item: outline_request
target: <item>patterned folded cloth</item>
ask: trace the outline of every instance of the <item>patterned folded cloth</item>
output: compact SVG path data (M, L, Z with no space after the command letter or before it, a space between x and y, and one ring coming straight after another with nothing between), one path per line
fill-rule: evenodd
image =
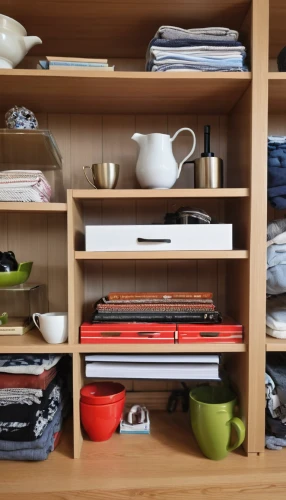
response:
M30 406L26 405L12 404L5 407L1 407L0 418L0 439L15 441L30 441L35 440L41 437L48 424L52 421L64 396L63 385L60 379L57 379L51 383L43 393L40 405L34 403Z
M43 395L43 391L39 389L21 388L8 388L0 390L0 407L9 405L14 404L23 404L32 405L33 403L37 404L41 404L41 399Z
M11 388L17 388L38 389L45 390L48 386L50 382L54 379L57 373L57 369L58 368L54 367L48 370L44 370L42 374L36 375L30 375L6 373L0 373L0 389Z
M0 201L11 202L49 202L51 197L51 188L42 172L35 170L9 170L0 172Z
M60 355L49 354L41 355L30 355L26 354L20 355L17 354L13 355L5 354L0 356L0 372L7 373L27 374L38 375L42 373L46 370L49 370L53 367L58 363L62 356Z
M221 68L208 66L204 66L189 64L169 64L159 65L153 64L151 72L167 72L172 71L176 72L180 71L201 72L243 72L248 71L248 68L244 66L240 68L236 67Z

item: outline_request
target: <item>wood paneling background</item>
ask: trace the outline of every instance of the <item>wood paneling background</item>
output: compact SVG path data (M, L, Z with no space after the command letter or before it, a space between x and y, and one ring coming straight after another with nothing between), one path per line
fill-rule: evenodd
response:
M134 132L148 133L157 132L173 135L179 128L190 127L195 131L197 138L197 146L193 158L198 157L203 150L203 125L211 124L211 147L215 154L225 160L225 170L227 174L227 116L181 115L175 116L155 115L145 116L50 114L37 114L40 128L49 128L53 133L63 156L64 164L62 172L47 172L46 176L53 187L53 201L66 201L66 189L72 188L92 189L84 177L82 166L102 161L119 163L121 167L118 188L131 188L138 187L135 175L135 168L137 156L137 144L130 139ZM103 295L113 291L194 291L198 290L212 291L216 302L220 310L225 311L225 262L199 260L201 261L173 261L149 262L139 261L119 262L115 261L101 262L85 261L85 316L89 317L94 302ZM0 214L1 249L14 249L19 261L33 260L34 264L30 281L47 284L48 289L49 311L67 311L66 226L66 214L45 215L41 214ZM91 224L143 224L163 221L164 214L168 211L174 211L183 205L190 205L190 200L125 200L119 201L107 200L103 202L87 203L85 207L85 222ZM162 392L178 386L178 382L128 381L127 390L142 391L157 391ZM175 141L173 151L178 162L186 156L192 145L191 133L183 132ZM194 206L202 207L213 216L223 219L224 213L224 202L218 199L193 201ZM193 187L193 166L185 165L180 178L175 187ZM160 406L165 405L166 396L162 396ZM137 402L145 403L145 399L138 398Z

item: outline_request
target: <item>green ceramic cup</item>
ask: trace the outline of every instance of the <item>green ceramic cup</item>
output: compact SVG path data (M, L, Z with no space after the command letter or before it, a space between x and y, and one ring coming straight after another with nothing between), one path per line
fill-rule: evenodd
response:
M225 387L218 387L202 386L196 388L190 392L190 413L192 428L198 444L201 450L206 457L213 460L220 460L226 457L229 452L239 447L245 439L245 427L241 419L234 417L234 410L237 403L235 394L229 389ZM232 426L236 432L237 438L234 444L230 447L231 432Z

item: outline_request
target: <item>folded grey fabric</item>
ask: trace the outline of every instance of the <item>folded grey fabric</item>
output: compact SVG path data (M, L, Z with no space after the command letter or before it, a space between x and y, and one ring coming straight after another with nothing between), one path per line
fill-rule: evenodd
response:
M270 450L280 450L284 447L286 447L286 439L280 438L278 438L274 436L266 435L265 440L265 447Z
M267 285L266 290L268 295L275 295L282 294L286 292L286 232L283 232L268 242L267 255ZM267 325L271 328L278 329L271 325Z
M153 38L149 45L149 49L154 46L157 47L166 47L170 48L177 47L196 47L201 46L206 43L200 39L196 39L186 38L169 40L157 38ZM238 47L242 46L242 43L238 41L229 41L217 39L214 38L213 40L207 40L207 44L207 46L222 47Z
M161 26L154 37L161 38L171 40L173 39L188 38L204 40L207 40L215 38L231 41L237 41L238 37L238 32L227 28L215 27L202 28L194 29L185 29L177 27L171 26Z
M244 67L240 68L234 67L224 68L220 68L207 66L180 64L170 64L158 65L154 64L151 71L154 72L180 71L203 72L240 72L249 71Z
M24 404L31 405L34 403L39 404L41 403L41 399L43 395L43 391L39 389L25 388L9 388L5 389L0 389L0 406L6 406L10 404Z
M272 221L268 224L267 229L267 241L273 240L275 237L282 233L286 231L286 219L279 219Z
M281 332L280 338L286 338L284 336L286 329L286 295L281 295L273 297L267 299L266 304L266 326L273 331ZM286 371L285 374L286 377Z

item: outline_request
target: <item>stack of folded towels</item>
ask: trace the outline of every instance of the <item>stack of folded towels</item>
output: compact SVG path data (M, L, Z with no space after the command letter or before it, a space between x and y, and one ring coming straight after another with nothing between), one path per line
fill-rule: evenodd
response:
M146 57L147 61L146 68L147 71L220 71L228 72L237 71L248 71L245 64L246 52L245 48L238 40L238 32L227 28L213 27L198 29L183 29L178 27L166 26L161 26L150 43L148 48Z
M266 363L265 386L266 408L266 448L274 450L278 450L286 446L286 353L268 353Z
M45 176L41 171L33 170L9 170L0 172L0 202L49 202L51 197L51 188Z
M286 338L286 251L286 219L275 220L268 224L267 233L267 283L266 290L268 297L266 303L266 331L268 335L278 338Z
M269 136L268 139L268 198L272 206L277 209L286 209L286 136Z
M111 322L140 322L144 323L153 322L159 322L166 323L170 322L187 323L212 323L220 321L220 316L213 302L213 294L209 292L171 292L155 293L151 292L133 293L120 293L114 292L103 298L95 304L95 310L92 317L92 323Z
M66 366L67 360L58 355L0 355L0 459L7 460L25 460L36 461L45 460L58 444L63 421L69 409L69 394L66 382Z

